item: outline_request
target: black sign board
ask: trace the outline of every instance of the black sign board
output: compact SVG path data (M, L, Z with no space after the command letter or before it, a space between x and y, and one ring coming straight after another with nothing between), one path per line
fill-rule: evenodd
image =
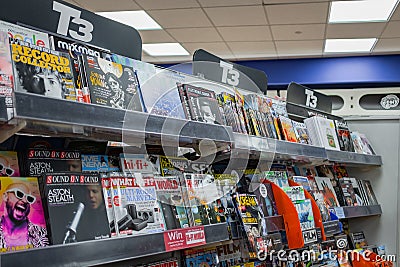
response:
M400 110L400 94L396 94L395 93L391 94L367 94L361 97L359 101L359 105L364 109L369 110Z
M330 236L332 236L341 232L341 224L338 220L335 220L331 221L323 222L324 232L325 230L325 235L329 237Z
M68 37L78 41L83 42L108 49L114 53L120 54L134 59L141 60L142 44L141 38L137 30L128 26L103 17L96 14L62 1L42 0L36 0L32 1L26 0L13 0L3 4L0 10L0 19L11 23L29 26L35 29Z
M267 88L267 76L263 71L241 65L224 60L202 49L200 49L195 51L193 58L193 75L197 75L213 81L220 82L243 89L255 92L266 92ZM207 64L207 62L213 62L218 64Z
M288 103L291 103L318 111L322 111L330 114L332 111L332 101L329 96L322 94L302 85L292 82L291 82L287 89L287 95L286 99Z

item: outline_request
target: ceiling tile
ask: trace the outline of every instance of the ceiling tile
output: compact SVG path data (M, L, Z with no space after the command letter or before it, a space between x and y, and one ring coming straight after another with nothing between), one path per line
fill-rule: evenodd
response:
M144 31L139 31L139 32L142 38L142 43L157 43L172 42L176 42L176 40L172 37L164 30L150 30Z
M308 40L306 39L313 40L319 40L324 39L325 29L325 24L309 24L307 25L301 24L299 25L281 25L271 26L271 30L273 35L274 40Z
M245 27L218 27L217 29L220 33L225 41L268 41L272 40L271 32L269 27L267 26L249 26Z
M198 0L198 1L202 7L216 7L220 6L229 7L233 6L252 5L260 5L262 4L262 0Z
M80 4L81 4L84 8L94 12L109 11L115 11L136 10L141 10L141 8L132 0L120 0L116 1L104 0L97 0L93 1L81 0L76 0L74 1Z
M227 45L223 42L216 42L212 43L183 43L182 45L192 54L198 49L203 49L219 57L224 58L232 58L234 57L232 53L230 51Z
M387 23L374 22L376 23L362 23L328 24L327 27L327 31L326 38L365 38L380 37L384 28Z
M135 0L137 4L143 8L143 9L148 10L168 9L185 8L200 7L196 0L167 0L169 1L161 0L150 0L152 1L146 0Z
M264 6L267 13L268 18L270 25L277 24L297 24L320 23L326 24L329 4L327 1L326 3L318 3L296 4L274 5Z
M266 17L264 12L261 6L244 6L240 7L224 7L206 8L204 9L207 14L214 24L216 26L234 26L257 25L266 25L267 23Z
M263 3L267 5L270 4L283 4L300 3L305 3L328 2L332 0L263 0Z
M323 48L324 42L323 40L317 40L313 41L277 41L275 42L277 49L278 55L279 57L284 56L307 55L322 55Z
M276 56L275 46L274 48L273 42L229 42L228 45L231 49L236 58L240 59L241 58L245 58L254 57L258 55L262 57L267 57Z
M155 64L169 64L178 63L176 64L190 62L192 61L192 55L186 56L176 56L156 57L152 57L145 54L144 54L142 58L142 61Z
M186 43L195 42L216 42L223 41L219 34L218 33L215 28L184 28L180 29L168 29L167 31L179 42L188 42Z
M186 9L164 10L158 10L148 11L148 14L158 23L165 29L168 28L176 28L199 27L208 27L213 26L205 14L199 7L195 9ZM192 33L195 34L195 32Z
M400 21L391 21L393 22L389 22L382 35L381 38L393 38L400 37Z
M400 38L393 38L391 39L379 39L373 50L373 52L399 52L400 50Z

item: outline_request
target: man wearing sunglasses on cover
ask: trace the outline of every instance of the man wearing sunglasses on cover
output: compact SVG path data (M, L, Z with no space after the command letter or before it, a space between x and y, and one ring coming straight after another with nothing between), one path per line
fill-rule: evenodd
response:
M15 183L9 185L4 192L3 196L3 200L5 204L5 213L0 220L0 248L4 251L27 249L27 248L47 246L49 244L46 229L30 222L28 218L32 204L36 201L36 197L32 195L28 185L21 183Z

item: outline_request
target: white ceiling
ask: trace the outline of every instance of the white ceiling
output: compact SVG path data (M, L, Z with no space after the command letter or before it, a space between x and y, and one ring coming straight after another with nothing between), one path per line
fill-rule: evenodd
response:
M143 52L142 61L154 63L174 63L191 61L194 51L201 48L227 60L235 61L239 60L311 57L323 57L377 54L400 54L400 4L388 22L339 24L327 24L330 0L68 0L68 2L94 12L103 11L145 10L164 30L140 31L143 43L177 42L190 52L190 56L178 57L152 57ZM324 40L328 38L374 38L379 38L371 53L365 54L327 54L323 52Z

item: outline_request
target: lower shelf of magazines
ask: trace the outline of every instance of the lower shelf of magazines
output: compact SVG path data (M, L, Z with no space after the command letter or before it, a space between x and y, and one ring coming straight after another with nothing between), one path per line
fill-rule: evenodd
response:
M327 161L332 162L345 163L351 165L363 165L378 166L382 165L382 158L378 155L371 155L352 152L331 150L320 147L310 145L278 140L274 139L252 136L237 133L233 133L233 139L235 146L231 153L236 153L236 157L241 155L247 157L252 154L258 154L268 160L292 160L310 163L316 165L320 165Z
M33 249L9 253L0 254L0 266L25 266L28 262L30 267L39 266L75 266L73 263L83 266L91 266L132 259L198 246L229 240L229 236L226 223L222 223L211 225L172 230L164 232L146 235L141 235L82 242L64 245L56 245L43 248Z
M339 219L346 219L363 217L374 216L378 216L382 214L382 210L380 205L371 205L367 206L353 206L335 207L334 210L335 214L338 218Z

